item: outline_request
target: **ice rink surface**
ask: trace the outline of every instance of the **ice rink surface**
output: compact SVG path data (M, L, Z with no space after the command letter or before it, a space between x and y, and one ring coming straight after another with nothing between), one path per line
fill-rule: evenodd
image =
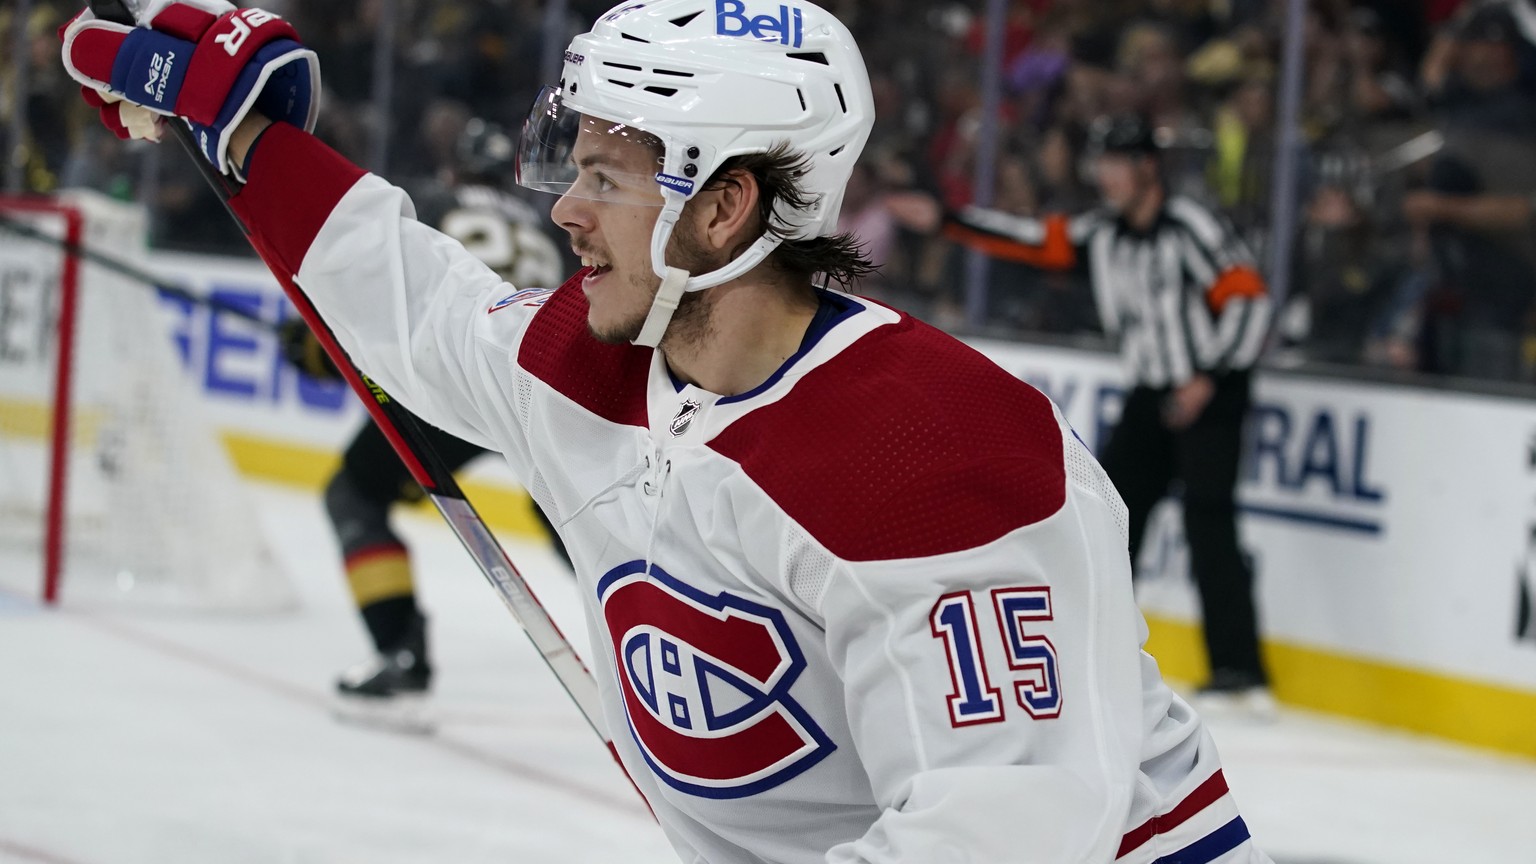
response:
M436 682L431 708L439 730L425 737L339 724L331 714L335 673L367 655L366 637L348 595L318 499L285 489L255 486L262 520L304 601L297 612L259 615L169 613L106 607L44 610L30 597L0 594L0 861L57 864L418 864L585 862L640 864L676 861L644 807L446 528L430 517L410 515L398 520L417 562L419 596L430 617ZM1278 722L1262 725L1218 718L1212 722L1231 786L1254 836L1282 864L1533 864L1536 860L1536 764L1286 710ZM538 544L513 540L507 549L581 651L588 650L572 581L553 554Z

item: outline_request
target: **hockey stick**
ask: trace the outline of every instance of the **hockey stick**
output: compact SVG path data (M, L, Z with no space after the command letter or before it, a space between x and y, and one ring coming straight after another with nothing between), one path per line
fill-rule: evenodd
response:
M230 200L238 190L237 182L218 173L201 152L188 125L173 119L164 126L177 139L269 269L346 381L362 401L411 474L432 501L596 733L602 739L616 762L618 753L599 718L599 696L595 680L466 497L425 438L415 418L355 366L291 274L233 210ZM136 17L123 0L88 0L93 13L101 19L135 27Z
M267 329L277 330L279 325L249 308L221 300L213 296L197 294L115 257L75 242L58 237L6 216L0 214L0 231L52 245L63 250L66 254L97 265L117 274L156 289L162 293L183 302L205 307L211 310L229 314L260 325Z

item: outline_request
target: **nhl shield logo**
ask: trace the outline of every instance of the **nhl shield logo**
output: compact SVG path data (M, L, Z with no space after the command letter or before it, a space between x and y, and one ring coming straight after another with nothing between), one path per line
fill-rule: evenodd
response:
M695 400L688 400L681 406L669 425L670 432L675 437L680 436L688 430L694 417L701 407L701 403Z

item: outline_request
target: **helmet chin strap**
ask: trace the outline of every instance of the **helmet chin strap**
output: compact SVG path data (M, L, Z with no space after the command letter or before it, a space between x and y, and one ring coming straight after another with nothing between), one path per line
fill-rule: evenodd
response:
M657 291L639 335L632 341L635 345L654 348L658 347L680 302L690 275L687 271L677 268L667 267L660 286Z
M667 200L659 216L652 236L651 253L653 270L662 279L639 335L631 343L635 345L654 348L658 347L684 294L710 288L738 278L758 265L780 244L780 239L772 234L764 234L744 253L723 267L697 276L679 268L666 266L665 251L686 200L679 194L668 189L664 194Z

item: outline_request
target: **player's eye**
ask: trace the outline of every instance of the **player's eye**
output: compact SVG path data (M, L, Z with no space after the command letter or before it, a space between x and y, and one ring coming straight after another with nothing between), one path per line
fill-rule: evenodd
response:
M600 172L593 175L598 193L603 193L611 191L616 188L617 184L612 181L608 176Z

